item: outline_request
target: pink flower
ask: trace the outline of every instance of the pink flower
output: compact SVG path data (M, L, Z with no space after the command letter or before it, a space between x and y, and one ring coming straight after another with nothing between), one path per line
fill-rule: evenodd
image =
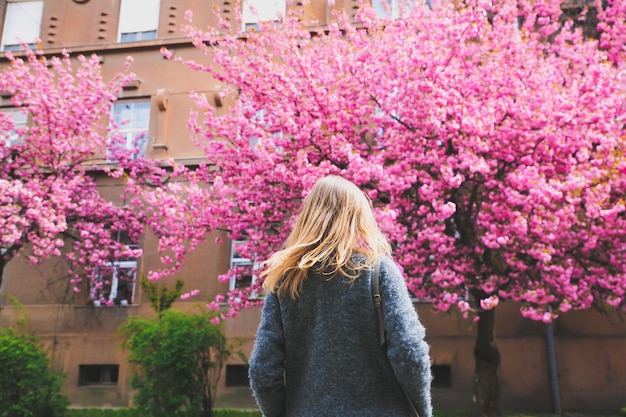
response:
M498 305L499 301L499 300L498 296L494 295L491 296L485 299L481 299L480 302L481 308L485 310L489 310L494 308Z

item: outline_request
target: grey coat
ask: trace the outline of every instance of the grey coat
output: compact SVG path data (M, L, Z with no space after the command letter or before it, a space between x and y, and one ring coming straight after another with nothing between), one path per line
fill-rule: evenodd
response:
M416 404L421 417L432 417L430 388L431 382L429 347L424 341L425 330L419 320L398 267L388 257L381 259L380 286L388 350L380 347L377 336L377 324L371 294L371 271L363 271L355 281L339 275L333 279L313 273L305 280L299 297L295 299L268 294L264 305L255 345L249 363L249 374L252 391L260 409L266 417L405 417L410 415L398 381L407 389Z

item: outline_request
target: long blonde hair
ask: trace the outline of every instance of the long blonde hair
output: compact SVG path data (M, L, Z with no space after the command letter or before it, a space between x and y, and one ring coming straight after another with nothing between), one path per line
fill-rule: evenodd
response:
M297 297L310 268L315 266L317 271L329 276L339 273L354 279L358 277L360 270L372 267L378 260L379 255L391 255L391 247L387 239L378 226L373 214L370 200L355 184L339 176L329 175L317 181L305 199L300 212L282 250L275 252L264 264L268 267L261 274L265 279L263 286L266 291L275 292L280 296L288 294L293 298ZM354 258L354 254L360 254L359 259Z

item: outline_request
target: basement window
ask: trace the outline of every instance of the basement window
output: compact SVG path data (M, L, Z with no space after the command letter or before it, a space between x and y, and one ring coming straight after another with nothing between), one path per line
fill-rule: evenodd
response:
M79 386L108 385L117 385L119 376L119 365L113 364L91 364L87 365L79 365L79 371L78 384Z
M249 387L248 365L234 364L226 364L226 379L225 383L226 387Z
M435 388L452 388L451 373L451 365L431 365L431 371L433 376L432 387Z

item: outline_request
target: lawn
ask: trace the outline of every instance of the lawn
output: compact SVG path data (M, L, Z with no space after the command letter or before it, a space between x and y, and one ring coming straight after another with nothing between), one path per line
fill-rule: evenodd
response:
M115 409L103 409L92 408L88 409L70 409L66 417L142 417L133 409L127 409L123 408ZM621 416L617 414L612 415L587 413L565 413L561 416L555 414L545 413L505 413L504 417L626 417L626 409L624 409ZM261 413L257 410L216 409L213 412L214 417L262 417ZM434 417L472 417L471 411L447 410L435 410Z

